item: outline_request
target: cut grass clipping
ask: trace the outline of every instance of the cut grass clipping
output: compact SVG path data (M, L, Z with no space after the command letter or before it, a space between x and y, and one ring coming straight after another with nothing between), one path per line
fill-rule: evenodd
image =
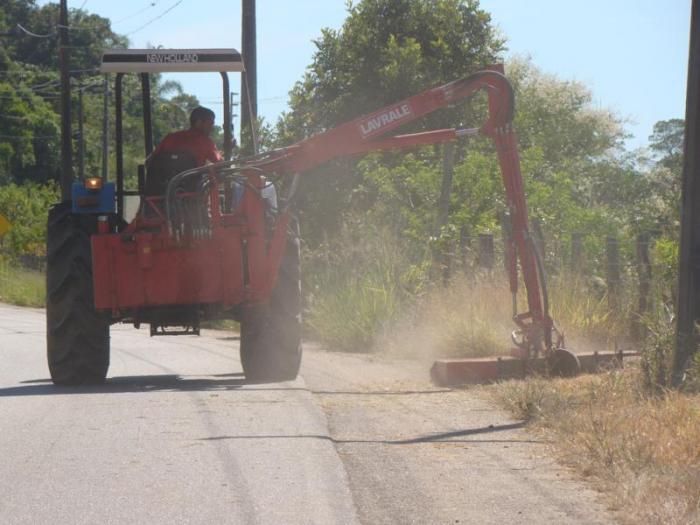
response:
M614 371L598 376L585 376L572 380L536 379L504 382L489 388L499 402L517 417L528 421L536 432L544 434L553 445L553 450L567 463L592 480L610 499L611 506L620 512L620 518L624 523L667 524L700 524L700 400L700 396L667 391L661 396L650 396L643 387L636 369L622 371Z
M41 307L45 306L45 274L38 271L18 268L4 262L0 262L0 302L12 304L20 306Z

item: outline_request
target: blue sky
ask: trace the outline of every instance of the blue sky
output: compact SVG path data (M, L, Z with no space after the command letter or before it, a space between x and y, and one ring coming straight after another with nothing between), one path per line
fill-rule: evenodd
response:
M628 130L635 136L626 143L631 148L645 146L655 121L684 116L690 9L690 0L589 0L584 2L567 0L481 0L481 6L492 14L493 21L507 40L510 54L529 56L538 67L563 79L577 79L591 88L596 105L611 109L629 121ZM257 0L259 111L268 121L273 123L286 107L286 95L295 82L300 79L314 52L313 39L319 37L321 27L340 28L346 14L345 0L298 0L294 2L275 0ZM69 7L81 7L112 19L115 31L124 34L134 31L175 5L166 15L130 35L131 47L159 46L170 47L240 47L240 0L113 0L69 0ZM220 113L220 85L217 75L178 75L184 87ZM239 79L233 77L232 86L238 92Z

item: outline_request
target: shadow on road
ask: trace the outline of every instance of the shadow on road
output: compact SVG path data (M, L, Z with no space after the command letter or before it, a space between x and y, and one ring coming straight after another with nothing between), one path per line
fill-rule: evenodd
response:
M311 393L318 395L337 395L360 396L394 396L432 394L445 394L454 392L454 390L448 389L439 389L437 390L395 390L365 391L321 390L312 390Z
M103 385L90 385L70 387L61 387L53 385L50 379L42 379L23 381L20 386L0 388L0 397L55 395L82 394L138 393L149 392L176 391L229 391L239 389L245 386L245 391L258 390L308 390L305 388L288 386L284 383L269 383L269 387L261 386L265 384L246 381L242 373L232 373L204 377L198 376L190 377L173 374L111 377ZM248 388L255 385L262 385L256 388Z
M317 391L302 387L289 386L285 383L267 383L247 381L242 373L230 373L191 377L172 374L109 377L103 385L88 385L69 387L56 386L47 378L22 381L19 386L0 388L0 397L38 396L45 395L90 394L128 393L171 391L231 391L246 386L245 391L306 391L314 395L371 396L394 396L451 393L450 389L432 390L392 390L370 391L321 390Z
M201 438L200 441L261 439L316 439L329 441L335 444L372 444L395 445L407 445L433 443L538 443L542 441L527 439L458 439L474 435L485 434L518 429L525 427L524 421L510 424L497 425L439 433L434 433L407 439L394 440L372 439L337 439L327 435L306 434L292 435L260 435L220 436Z

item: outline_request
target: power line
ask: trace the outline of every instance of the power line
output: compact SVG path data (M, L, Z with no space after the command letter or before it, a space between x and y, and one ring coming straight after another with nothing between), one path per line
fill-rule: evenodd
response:
M23 116L10 115L4 114L0 114L0 118L15 120L23 120L28 121L26 120L31 120L29 117Z
M45 34L38 34L28 30L28 29L24 28L21 24L17 23L16 26L18 28L27 35L36 38L40 38L44 39L53 37L57 35L57 32L55 31L51 33Z
M0 134L0 138L16 139L31 140L49 140L56 139L56 136L49 135L41 136L32 136L30 137L26 136L8 135Z
M151 2L145 7L112 23L114 25L118 24L135 17L144 12L154 7L158 4L160 0L155 0L157 1Z
M39 84L38 84L31 86L19 86L33 91L46 89L51 87L55 87L60 83L59 80L54 80L46 82Z
M285 94L280 96L268 97L257 100L260 102L273 102L284 101L286 98ZM220 106L224 102L220 100L200 100L201 103L206 104L219 104Z
M14 100L17 98L23 99L26 102L31 102L31 95L47 98L56 98L60 97L60 93L38 93L32 92L31 94L15 93L15 96L0 96L0 100Z
M159 15L152 19L136 29L126 34L125 36L129 36L143 29L149 25L164 17L167 14L181 4L183 0L179 0Z
M94 68L81 69L69 70L69 73L72 73L70 74L78 73L93 72L98 71L100 70L99 66Z
M26 76L32 74L34 74L34 72L24 71L0 71L0 75L11 75ZM49 75L49 72L44 73ZM40 72L38 73L42 73L44 72Z
M57 24L54 26L58 29L62 29L82 31L96 31L102 29L106 29L107 25L96 26L94 25L69 25ZM51 38L58 35L57 31L45 34L38 34L31 31L22 26L21 24L17 23L16 26L18 29L27 35L36 38Z
M14 76L23 77L37 75L49 75L54 76L58 74L53 71L0 71L0 75ZM78 76L89 73L94 72L98 72L100 68L91 68L85 69L70 70L69 73L74 76Z
M56 28L64 28L68 30L77 31L96 31L101 29L105 29L108 27L105 25L100 26L90 25L66 25L66 26L57 23Z

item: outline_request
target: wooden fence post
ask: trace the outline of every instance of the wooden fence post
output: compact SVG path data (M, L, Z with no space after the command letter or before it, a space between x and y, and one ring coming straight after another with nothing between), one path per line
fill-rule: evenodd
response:
M512 236L512 222L509 214L503 212L498 214L501 227L503 250L503 258L504 270L509 273L511 252L510 248Z
M646 328L642 319L649 309L650 305L650 301L649 297L651 288L652 276L652 267L649 247L651 236L646 232L638 235L636 241L636 264L639 282L639 292L637 313L634 324L634 336L641 338L646 334Z
M545 240L542 228L540 219L534 216L531 221L531 225L532 227L534 240L542 261L544 265L546 258L546 247Z
M585 265L583 245L583 234L580 232L573 232L571 235L571 261L570 268L573 273L582 273L585 269Z
M465 274L469 273L468 255L470 242L469 232L466 226L462 226L460 229L459 246L460 260L462 269Z
M448 224L450 203L450 198L454 168L455 154L455 146L454 142L445 142L443 149L443 157L442 176L441 193L438 202L437 233L437 237L440 239L436 253L434 255L434 262L439 269L442 276L443 285L447 285L451 275L451 263L453 248L451 244L448 248L443 242L442 235L444 227Z
M478 264L481 268L491 271L494 266L495 257L494 252L494 241L493 234L479 234L479 243Z
M621 279L619 253L619 245L616 236L607 236L606 241L606 277L607 287L608 305L611 310L617 310L619 306L618 294L620 290Z

